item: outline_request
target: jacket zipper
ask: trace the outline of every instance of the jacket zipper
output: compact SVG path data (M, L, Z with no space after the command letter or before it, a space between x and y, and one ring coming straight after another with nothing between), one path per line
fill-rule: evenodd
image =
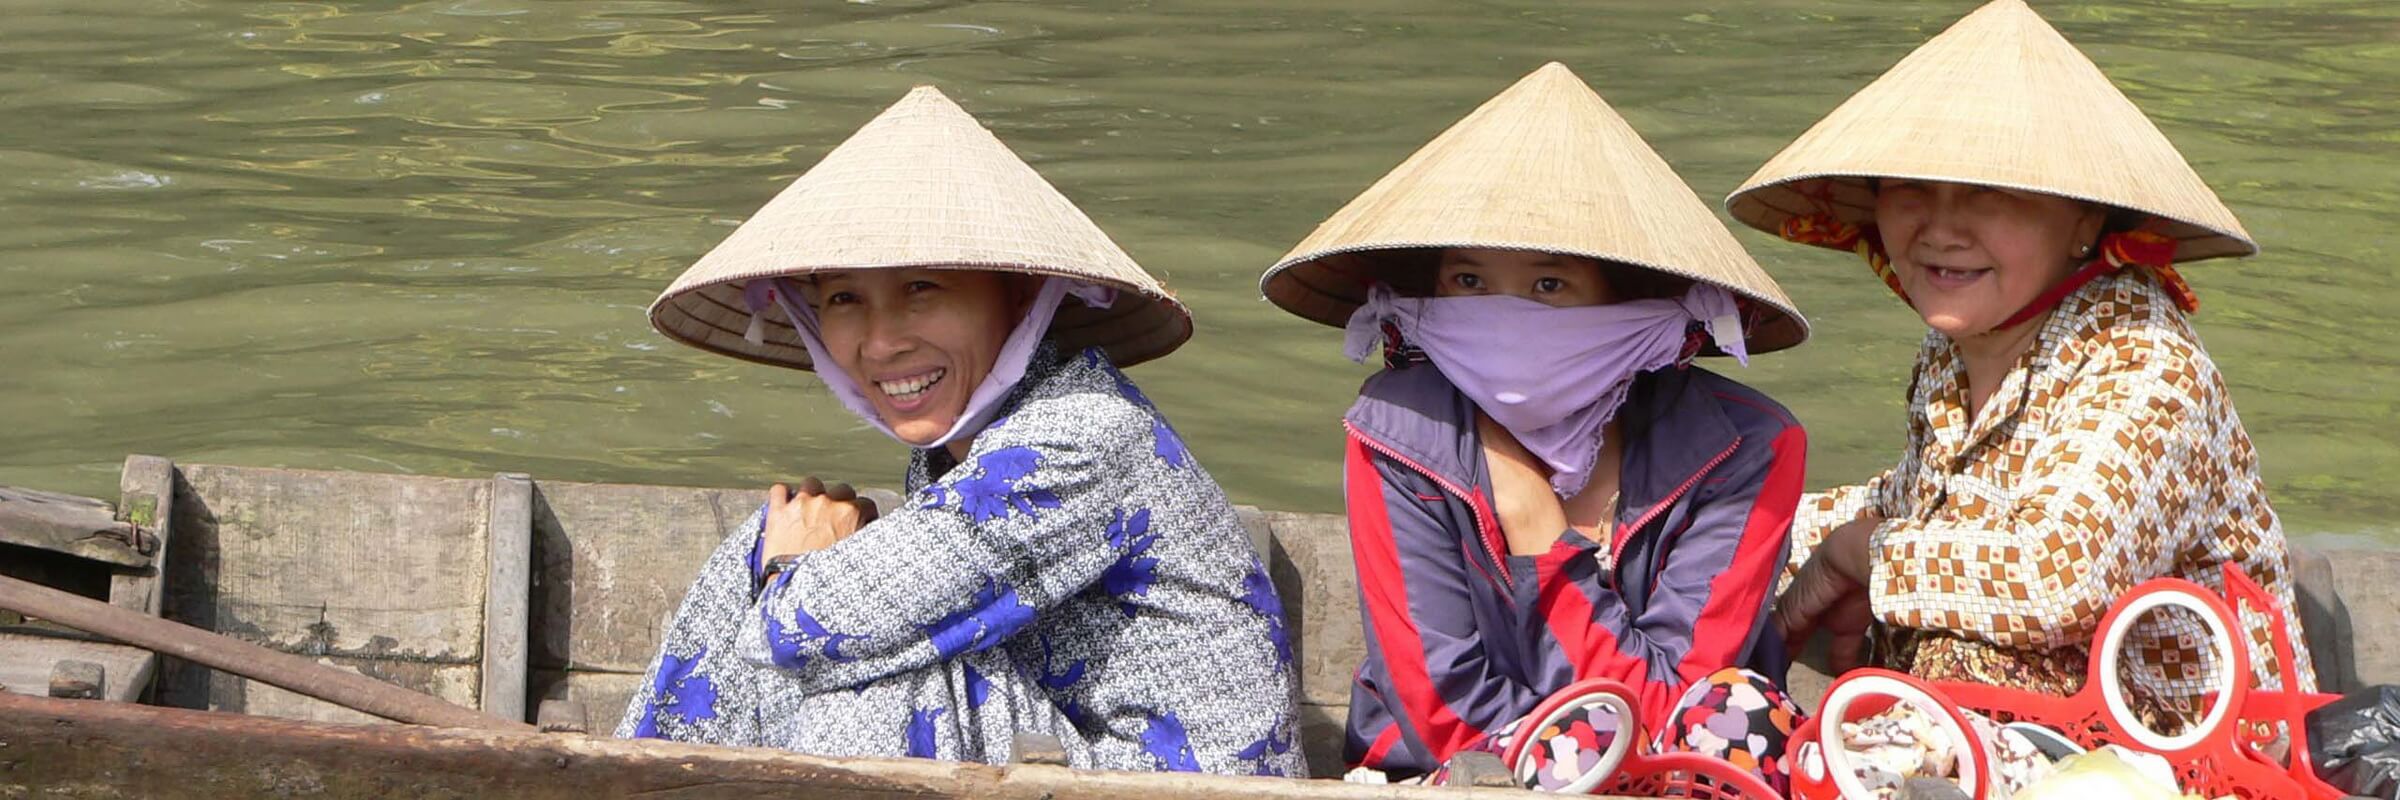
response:
M1360 431L1350 420L1343 420L1344 429L1353 437L1373 450L1406 466L1423 475L1470 506L1475 516L1478 540L1501 572L1501 581L1513 580L1508 573L1508 565L1492 542L1491 533L1497 530L1497 523L1490 518L1490 510L1472 495L1454 483ZM1503 582L1501 596L1513 606L1514 600L1507 584Z
M1630 539L1630 535L1649 523L1671 506L1699 482L1701 478L1725 461L1738 450L1743 437L1737 435L1729 445L1690 476L1673 491L1616 536L1611 548L1612 560L1622 562L1622 548Z

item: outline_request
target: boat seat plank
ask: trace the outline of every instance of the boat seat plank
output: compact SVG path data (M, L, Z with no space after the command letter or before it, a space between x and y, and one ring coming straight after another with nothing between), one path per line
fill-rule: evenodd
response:
M105 670L101 699L120 702L136 701L150 680L155 660L148 650L127 645L56 637L15 631L0 631L0 686L12 693L46 697L53 665L62 660L79 660L100 665Z
M141 540L134 526L117 521L114 510L106 503L96 499L37 490L0 486L0 542L71 555L120 567L147 567L152 559L138 546Z

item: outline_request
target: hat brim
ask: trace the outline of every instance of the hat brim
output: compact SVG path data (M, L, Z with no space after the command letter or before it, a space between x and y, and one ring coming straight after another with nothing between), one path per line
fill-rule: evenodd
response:
M1358 245L1294 255L1271 267L1261 278L1261 294L1285 311L1331 327L1343 327L1365 301L1368 288L1376 282L1392 282L1402 290L1430 290L1430 280L1423 286L1410 286L1410 273L1424 270L1430 262L1426 254L1453 247L1548 252L1622 265L1723 288L1769 313L1746 331L1746 347L1752 355L1787 349L1805 341L1809 332L1807 320L1784 301L1689 270L1624 258L1616 255L1527 243L1481 241L1477 242L1395 242ZM1704 352L1718 355L1712 343ZM1420 261L1414 264L1398 263L1404 259Z
M1879 180L1914 180L1966 184L2054 196L2139 214L2153 221L2149 228L2178 242L2174 260L2180 263L2227 257L2245 257L2257 254L2261 248L2243 232L2221 229L2179 218L2166 211L2047 187L1981 178L1923 173L1846 171L1798 174L1738 189L1724 200L1727 211L1740 222L1763 231L1778 232L1789 219L1818 213L1820 208L1851 225L1869 225L1874 223L1875 192L1869 182Z
M1071 352L1098 345L1119 367L1129 367L1170 353L1189 340L1195 330L1189 310L1176 298L1141 287L1077 272L1017 264L940 264L877 264L819 267L732 277L674 290L658 297L647 313L653 329L679 342L706 351L766 365L813 371L816 367L790 322L779 313L763 313L764 342L754 344L744 337L753 319L742 298L742 286L749 280L778 277L798 277L821 272L904 269L941 269L1055 277L1109 286L1117 290L1117 296L1108 308L1093 308L1072 297L1061 304L1046 337Z

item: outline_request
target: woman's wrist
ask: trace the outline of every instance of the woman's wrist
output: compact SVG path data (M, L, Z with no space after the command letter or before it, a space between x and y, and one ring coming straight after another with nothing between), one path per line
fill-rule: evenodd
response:
M764 556L753 587L753 598L760 594L782 574L795 571L801 557L799 553Z
M1883 521L1881 517L1869 513L1845 524L1827 541L1828 565L1839 575L1860 586L1869 584L1875 559L1874 545L1875 533Z

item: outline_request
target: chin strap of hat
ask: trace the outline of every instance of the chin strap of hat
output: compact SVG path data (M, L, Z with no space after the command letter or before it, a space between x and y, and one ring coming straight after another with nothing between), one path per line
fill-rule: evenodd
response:
M2091 260L1994 328L2001 329L2013 327L2054 309L2069 295L2100 276L2133 266L2149 271L2179 308L2188 314L2198 311L2199 303L2195 292L2173 264L2178 241L2148 229L2112 232L2101 239ZM1788 241L1857 252L1894 294L1913 305L1900 283L1874 226L1845 223L1829 211L1821 210L1811 214L1791 216L1780 225L1779 234Z

